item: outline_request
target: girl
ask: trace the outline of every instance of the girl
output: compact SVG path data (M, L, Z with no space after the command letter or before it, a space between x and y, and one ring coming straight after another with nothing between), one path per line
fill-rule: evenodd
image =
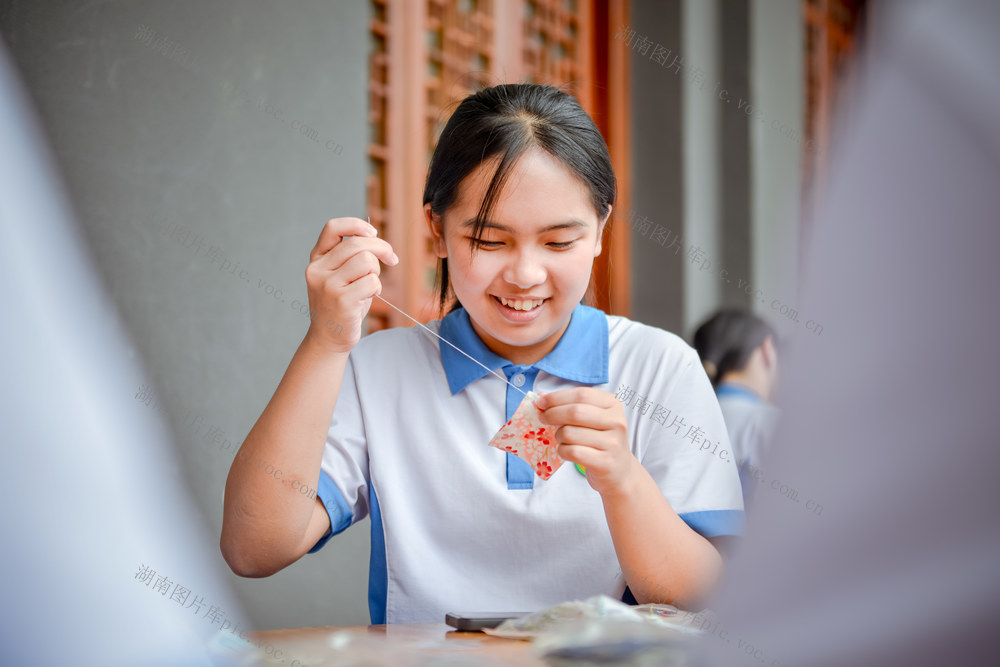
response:
M744 504L749 506L756 486L753 479L772 440L778 423L780 412L772 402L777 388L779 362L777 333L766 321L743 309L723 309L704 322L695 332L693 342L716 392L726 425L743 490Z
M369 514L372 520L369 602L372 622L441 622L447 611L532 611L601 593L622 597L628 585L635 599L691 606L717 581L722 561L713 539L739 533L743 513L736 467L725 455L728 445L720 409L695 352L675 335L581 305L615 196L615 180L606 146L595 125L571 95L543 85L501 85L473 94L461 103L443 131L431 161L424 196L424 212L439 259L442 306L454 295L454 309L428 326L495 374L419 328L399 328L361 337L362 320L380 289L380 262L394 266L399 259L368 223L354 217L328 220L310 256L306 279L313 322L273 397L242 446L227 479L221 547L232 570L243 576L270 576ZM542 481L523 460L486 444L532 389L543 395L535 402L567 463ZM260 460L280 470L261 475Z

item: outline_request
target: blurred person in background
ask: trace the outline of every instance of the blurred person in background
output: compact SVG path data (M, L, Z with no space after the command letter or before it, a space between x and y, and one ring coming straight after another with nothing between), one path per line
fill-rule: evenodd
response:
M756 485L750 483L753 471L760 467L760 460L772 440L777 423L779 412L772 402L778 382L777 336L773 328L762 319L746 311L738 309L723 309L713 315L695 331L693 343L716 392L730 438L735 460L739 468L745 505L749 505Z

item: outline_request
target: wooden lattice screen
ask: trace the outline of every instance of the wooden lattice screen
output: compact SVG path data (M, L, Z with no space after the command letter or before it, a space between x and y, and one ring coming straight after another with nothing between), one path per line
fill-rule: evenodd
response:
M562 86L574 94L597 122L610 146L619 182L627 184L627 82L624 46L612 39L611 28L625 22L625 0L372 0L370 91L370 124L368 205L372 223L397 251L401 265L383 270L383 297L424 322L439 315L433 285L437 260L422 220L421 196L429 158L442 127L459 101L478 88L504 82L542 82ZM612 232L613 238L595 268L594 294L597 305L611 312L628 310L627 237L622 230ZM402 316L376 299L369 314L367 330L411 324ZM627 187L622 187L618 206L627 201Z
M803 192L808 198L822 178L831 140L831 119L836 103L842 103L843 91L849 63L858 49L865 16L866 0L804 0L806 75L805 133L806 145L811 141L814 149L805 151L803 163Z

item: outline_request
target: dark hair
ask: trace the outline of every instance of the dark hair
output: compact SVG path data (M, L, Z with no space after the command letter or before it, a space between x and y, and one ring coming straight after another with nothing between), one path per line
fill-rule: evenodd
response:
M717 387L725 375L731 371L745 368L754 350L761 346L769 335L777 345L777 336L773 328L762 319L746 311L737 309L724 309L719 311L702 324L695 332L693 343L712 382L712 387Z
M573 96L552 86L537 84L503 84L484 89L465 98L452 115L442 132L430 162L423 198L424 205L430 203L432 213L439 217L454 203L460 183L474 170L490 158L498 157L499 161L478 211L471 233L473 239L479 240L514 165L530 148L537 147L557 159L581 180L590 192L591 202L600 219L605 216L616 195L616 183L607 146L596 125ZM446 258L438 263L439 307L444 311L450 290Z

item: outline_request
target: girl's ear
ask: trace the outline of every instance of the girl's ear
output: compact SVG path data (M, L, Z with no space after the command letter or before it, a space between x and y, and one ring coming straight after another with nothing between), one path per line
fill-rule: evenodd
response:
M612 207L609 203L607 212L603 219L598 221L598 229L594 255L594 257L599 256L602 250L602 241L604 230L612 212Z
M432 238L436 255L440 258L447 258L447 251L440 219L434 215L431 209L431 203L424 204L424 215L430 231Z

